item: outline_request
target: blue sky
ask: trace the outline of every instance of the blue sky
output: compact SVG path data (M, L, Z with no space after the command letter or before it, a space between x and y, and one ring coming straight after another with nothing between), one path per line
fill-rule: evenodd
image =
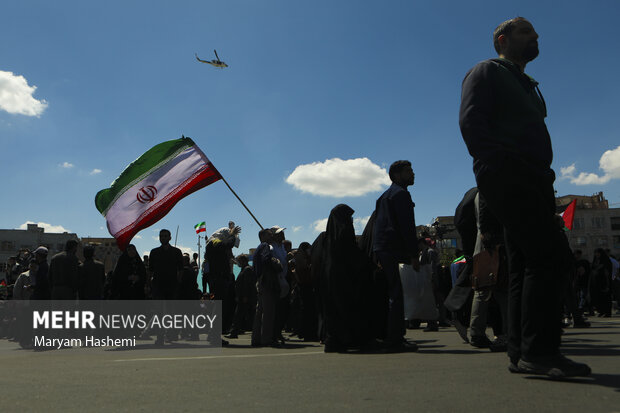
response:
M45 223L50 230L66 229L81 236L110 236L94 203L95 192L108 186L127 165L155 144L185 135L193 138L265 226L282 225L295 246L318 236L316 226L338 202L352 206L360 229L386 183L383 169L396 159L411 159L417 179L412 191L418 224L429 224L435 216L451 215L465 191L474 185L471 160L458 130L460 84L467 70L479 61L495 56L490 35L499 22L521 14L531 21L539 34L540 56L525 69L538 81L547 102L559 195L604 193L613 206L620 207L620 127L618 123L620 85L617 76L620 59L616 42L620 3L614 0L590 2L550 1L546 2L446 1L271 1L87 2L5 1L0 19L0 174L5 179L0 211L0 228L18 228L27 222ZM221 181L183 199L170 214L133 240L141 252L158 245L154 238L160 228L179 229L177 245L196 250L195 223L206 221L209 234L233 219L243 227L241 251L256 246L258 227ZM213 59L213 48L230 67L221 70L195 61L194 52L204 59Z

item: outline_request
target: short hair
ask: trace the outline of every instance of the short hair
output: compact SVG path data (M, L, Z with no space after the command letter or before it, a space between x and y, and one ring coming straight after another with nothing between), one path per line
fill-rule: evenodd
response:
M171 236L171 232L167 229L161 229L159 233L159 235L163 235L161 234L166 233L170 236Z
M271 229L269 228L265 229L260 230L258 235L261 242L266 242L266 238L267 240L271 232Z
M95 250L94 246L88 245L83 248L83 254L85 259L89 259L93 258Z
M496 51L499 55L501 52L500 47L498 39L501 35L509 36L514 28L515 24L519 21L528 21L523 17L518 17L520 16L504 21L497 26L493 33L493 44Z
M65 244L65 251L69 251L77 247L78 243L76 240L70 239L71 240L67 240Z
M307 242L302 242L301 244L300 242L298 249L304 251L310 248L311 248L311 244Z
M411 167L411 162L406 160L398 160L391 164L389 168L389 176L392 182L393 180L394 182L394 176L399 173L406 167Z

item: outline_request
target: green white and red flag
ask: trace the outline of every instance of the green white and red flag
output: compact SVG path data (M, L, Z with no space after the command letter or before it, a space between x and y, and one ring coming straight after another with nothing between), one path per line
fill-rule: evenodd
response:
M452 264L464 264L466 263L466 259L464 255L463 255L453 260Z
M574 214L575 214L576 204L577 199L574 199L568 206L565 210L565 211L561 213L561 215L564 221L565 228L568 230L572 230L573 228Z
M183 137L180 139L168 141L156 145L130 164L109 187L98 192L95 198L96 207L106 219L109 232L115 238L120 249L124 250L137 232L155 223L162 218L184 197L222 178L220 174L206 156L190 138Z
M202 232L206 232L206 222L203 221L195 225L194 227L196 231L196 234L198 234Z

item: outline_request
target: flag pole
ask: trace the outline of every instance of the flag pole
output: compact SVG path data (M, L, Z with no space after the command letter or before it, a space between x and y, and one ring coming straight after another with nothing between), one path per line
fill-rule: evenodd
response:
M231 187L222 175L220 173L220 176L223 181L229 189L244 207L247 211L263 231L264 228L253 214L241 199Z
M200 252L201 248L200 239L201 238L199 232L198 235L198 245L197 243L198 249L198 260L197 265L198 263L199 270L200 272Z
M174 245L176 248L178 233L179 229L179 225L178 224L175 236L175 241Z

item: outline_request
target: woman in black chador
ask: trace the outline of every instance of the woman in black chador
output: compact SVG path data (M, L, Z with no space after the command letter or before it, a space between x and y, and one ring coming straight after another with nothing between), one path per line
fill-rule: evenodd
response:
M599 317L610 317L612 308L611 286L612 282L611 277L612 265L608 255L602 248L597 248L594 252L594 258L591 269L590 284L590 290L591 302L593 306L597 311Z
M134 245L130 244L119 258L118 262L112 275L111 286L111 298L125 300L141 300L145 298L146 269Z
M368 257L357 247L352 218L354 210L342 203L333 208L328 218L327 229L318 236L312 247L312 271L317 281L321 312L321 337L325 343L325 352L345 351L350 348L362 347L372 339L369 322L370 280L372 265Z

